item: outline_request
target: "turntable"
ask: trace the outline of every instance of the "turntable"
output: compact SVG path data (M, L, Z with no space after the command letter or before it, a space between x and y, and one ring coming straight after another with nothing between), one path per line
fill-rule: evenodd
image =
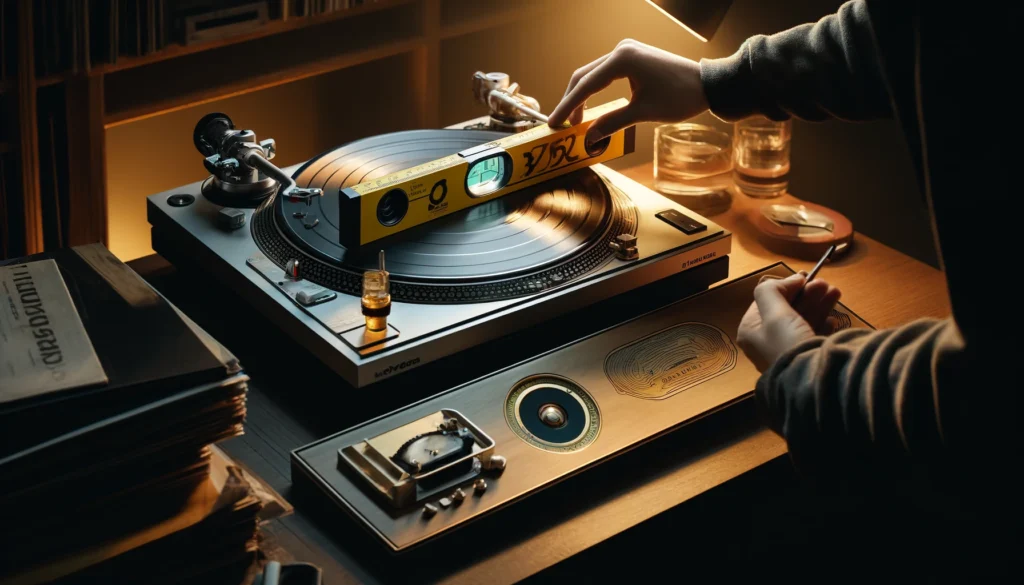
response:
M477 96L491 108L490 122L467 129L412 130L368 137L336 147L300 165L279 169L271 161L278 146L271 140L259 141L251 130L238 130L225 114L209 115L198 123L194 140L211 175L208 179L148 197L153 249L173 263L197 267L233 288L354 387L364 387L550 319L729 255L732 235L718 225L674 203L599 163L439 218L368 245L342 245L346 233L339 208L343 189L525 132L541 123L535 101L521 95L502 73L475 77ZM390 280L390 300L383 329L369 329L361 298L365 275L380 270ZM382 202L376 211L382 224L402 207ZM631 128L623 146L631 150Z

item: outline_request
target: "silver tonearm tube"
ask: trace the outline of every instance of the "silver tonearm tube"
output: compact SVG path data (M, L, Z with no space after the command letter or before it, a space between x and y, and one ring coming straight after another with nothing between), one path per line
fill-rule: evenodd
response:
M257 170L279 182L279 195L294 200L306 200L308 204L314 197L322 195L322 190L318 188L299 188L293 178L275 165L271 163L261 145L244 143L239 147L237 156L242 163Z

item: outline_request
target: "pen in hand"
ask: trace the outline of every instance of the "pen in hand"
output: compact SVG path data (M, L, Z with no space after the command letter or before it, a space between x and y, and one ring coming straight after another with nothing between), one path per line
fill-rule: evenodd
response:
M802 287L797 292L791 302L794 306L801 297L804 290L807 286L814 278L823 265L831 256L837 246L831 245L826 251L819 261L813 268L806 279Z

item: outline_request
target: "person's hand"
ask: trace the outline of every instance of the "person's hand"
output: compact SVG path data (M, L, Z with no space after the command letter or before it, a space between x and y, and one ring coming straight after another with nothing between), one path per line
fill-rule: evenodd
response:
M778 357L798 344L817 335L823 335L831 331L830 314L841 296L839 289L818 278L808 283L794 306L792 300L804 284L807 276L804 271L783 279L770 279L761 281L754 290L754 300L741 321L737 336L738 345L761 372L768 368Z
M550 114L548 123L553 128L559 128L567 119L573 126L582 120L584 107L588 98L620 78L629 79L632 95L629 105L598 118L588 131L586 143L591 144L617 131L640 122L677 122L693 117L707 110L708 106L701 80L699 63L642 43L628 39L623 41L610 53L577 70L572 76L563 99Z

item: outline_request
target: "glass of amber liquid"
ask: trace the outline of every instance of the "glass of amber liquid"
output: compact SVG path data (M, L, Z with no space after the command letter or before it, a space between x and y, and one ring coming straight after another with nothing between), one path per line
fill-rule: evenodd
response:
M792 130L792 120L774 121L761 116L755 116L735 123L733 145L733 169L734 181L739 190L749 196L759 198L770 198L779 196L787 191L790 168L790 146Z
M387 329L387 317L390 312L391 303L389 274L384 268L383 251L380 255L380 265L378 270L368 270L364 272L363 279L361 303L367 329L371 331L381 331Z

